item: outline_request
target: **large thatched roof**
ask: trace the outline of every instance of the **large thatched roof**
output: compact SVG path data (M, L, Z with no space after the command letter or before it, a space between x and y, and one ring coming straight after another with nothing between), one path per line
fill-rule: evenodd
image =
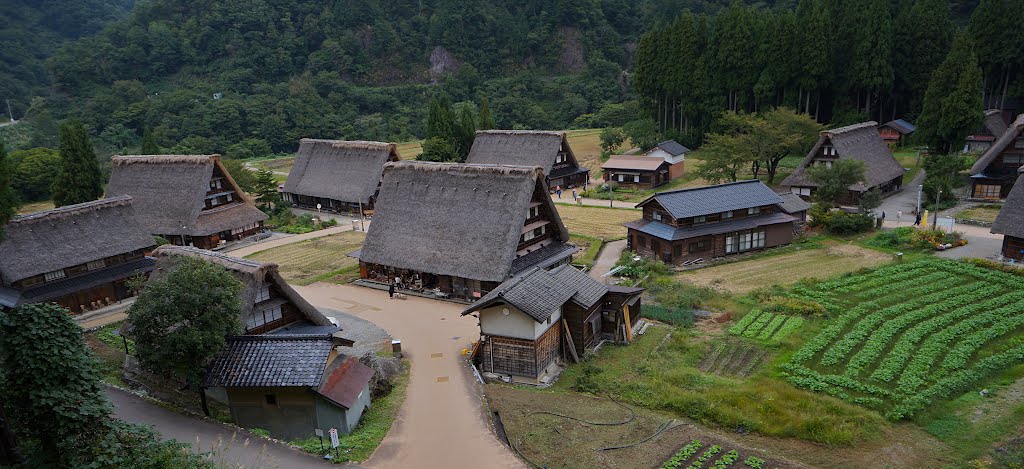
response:
M136 216L131 197L122 196L67 206L11 219L6 229L6 236L0 246L0 283L8 284L33 276L125 253L149 248L155 244L154 240L142 226Z
M564 132L519 130L487 130L477 132L470 152L467 158L467 164L516 165L534 167L541 167L545 175L550 174L559 151L563 146L569 160L575 167L579 165L569 145Z
M266 219L266 215L256 208L220 162L219 155L157 155L153 156L116 156L112 158L113 167L107 190L108 196L128 195L132 196L140 220L150 234L207 236L218 232L253 224ZM205 199L215 167L225 176L225 180L241 199L238 203L228 204L203 213Z
M877 131L877 122L870 121L835 129L822 131L818 140L795 171L782 182L782 186L790 187L795 186L814 187L818 185L812 181L806 171L822 146L830 141L839 157L859 160L865 163L865 180L849 186L851 190L862 192L903 175L905 170L892 155L890 150Z
M295 162L284 185L284 192L347 202L358 202L367 203L375 193L381 178L384 162L400 160L396 144L379 142L302 139Z
M991 229L991 233L1001 234L1020 238L1024 238L1024 170L1021 171L1017 181L1003 205Z
M990 164L1009 146L1019 137L1024 129L1024 114L1019 114L1010 127L1005 130L990 147L986 150L972 166L970 170L970 175L977 175L983 173Z
M361 261L400 268L487 281L503 281L509 276L531 200L536 195L553 219L549 229L555 231L562 242L568 239L568 234L547 194L541 168L513 166L451 164L404 161L385 164L383 183L376 204L376 213L359 256Z
M998 139L1005 133L1008 127L1002 116L1002 110L998 109L990 109L985 111L984 115L983 124L985 131L995 138Z
M261 287L268 284L274 285L288 301L294 305L308 321L321 326L331 325L330 320L297 293L279 274L277 264L260 262L229 256L218 252L183 246L164 245L156 249L152 254L157 260L157 268L151 278L158 278L168 272L173 265L176 257L183 256L197 258L223 266L244 286L240 295L243 309L243 317L247 316L254 310L256 297Z

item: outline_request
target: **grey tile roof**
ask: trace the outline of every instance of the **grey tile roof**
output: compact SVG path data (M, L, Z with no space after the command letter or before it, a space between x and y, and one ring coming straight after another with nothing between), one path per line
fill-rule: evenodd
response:
M626 227L668 241L672 241L709 235L713 235L783 223L790 223L798 219L790 215L783 213L774 213L769 215L752 217L746 217L723 222L711 223L687 227L676 227L656 221L646 220L638 220L624 224Z
M891 121L884 124L881 126L888 126L892 128L902 134L907 135L912 133L916 130L916 126L912 124L904 119L898 119Z
M1001 234L1009 236L1024 238L1024 170L1022 172L1003 205L991 229L991 233Z
M560 309L565 303L571 300L585 308L589 308L601 300L608 289L582 272L568 265L563 265L549 271L535 266L522 274L504 282L482 298L465 309L463 315L485 308L494 304L504 303L509 304L529 315L538 322L543 322L555 311Z
M674 140L667 140L657 144L656 147L659 148L673 156L678 156L678 155L690 152L690 150L684 146L680 144Z
M699 216L746 208L784 203L782 199L774 192L759 180L749 180L710 186L658 193L638 204L638 208L654 200L666 210L675 218L683 218Z
M809 210L811 206L811 204L805 201L799 196L790 192L786 192L778 195L785 201L778 206L786 213L791 214L802 212Z
M204 383L205 387L319 387L321 382L330 352L336 342L328 335L260 335L228 337L226 345L213 360L208 370Z
M564 243L554 243L529 253L514 260L510 271L510 275L516 275L532 267L546 268L570 256L579 251L578 247L572 244Z

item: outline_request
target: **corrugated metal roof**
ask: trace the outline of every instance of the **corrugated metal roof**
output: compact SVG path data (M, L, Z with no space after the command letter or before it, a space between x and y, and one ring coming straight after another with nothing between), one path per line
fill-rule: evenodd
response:
M331 364L325 372L323 382L318 389L318 393L332 401L349 409L355 404L359 396L366 388L373 373L372 369L361 363L357 358L350 356L339 356Z
M705 215L746 208L784 203L782 199L774 192L759 180L748 180L705 187L658 193L637 205L639 208L654 199L675 218L685 218Z

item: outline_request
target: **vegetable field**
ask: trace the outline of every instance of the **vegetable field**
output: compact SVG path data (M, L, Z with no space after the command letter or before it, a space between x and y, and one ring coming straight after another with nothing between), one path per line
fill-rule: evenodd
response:
M748 377L766 360L768 352L764 349L748 342L736 340L722 340L716 342L708 351L696 366L702 371L724 376Z
M767 465L765 460L756 456L750 455L743 457L738 450L734 449L725 450L721 445L715 444L707 445L700 440L694 439L676 453L662 465L662 469L699 469L703 468L720 469L729 468L760 469L764 467L776 467Z
M834 316L816 336L804 344L782 368L790 381L800 387L829 394L882 412L892 420L907 418L934 402L955 396L982 383L989 377L1024 361L1024 291L1019 277L965 263L929 258L911 263L887 266L863 275L848 276L810 286L795 286L789 294L797 298L818 302Z
M769 343L777 343L790 334L803 326L804 318L760 311L755 309L742 318L738 323L729 329L730 334L758 340Z

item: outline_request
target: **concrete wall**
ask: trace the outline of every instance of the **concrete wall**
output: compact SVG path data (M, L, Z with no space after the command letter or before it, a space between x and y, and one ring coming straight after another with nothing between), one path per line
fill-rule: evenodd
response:
M557 310L553 312L548 322L539 323L527 314L512 306L503 304L481 309L480 314L481 333L485 335L492 335L530 340L537 340L550 326L561 318L561 312ZM505 315L502 311L507 310L509 314Z

